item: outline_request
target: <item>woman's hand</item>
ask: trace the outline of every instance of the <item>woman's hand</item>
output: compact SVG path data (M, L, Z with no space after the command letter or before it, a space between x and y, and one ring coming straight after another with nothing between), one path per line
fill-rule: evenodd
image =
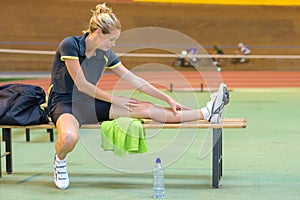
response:
M170 106L175 116L176 114L177 116L178 110L191 110L191 108L184 106L180 104L176 101L174 99L170 99L169 98L168 103Z
M129 111L133 111L133 109L131 108L137 107L140 103L140 101L136 99L123 96L114 96L112 97L112 101L111 103L117 106L128 109Z

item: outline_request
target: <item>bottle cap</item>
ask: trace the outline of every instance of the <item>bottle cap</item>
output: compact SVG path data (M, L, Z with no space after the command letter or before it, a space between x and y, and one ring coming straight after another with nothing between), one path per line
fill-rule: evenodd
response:
M161 159L159 157L156 159L156 163L161 163Z

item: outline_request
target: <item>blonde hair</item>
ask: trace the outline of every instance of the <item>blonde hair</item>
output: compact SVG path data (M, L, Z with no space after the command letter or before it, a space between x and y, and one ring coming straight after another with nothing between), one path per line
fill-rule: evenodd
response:
M121 24L119 20L115 14L113 13L111 8L107 7L105 3L100 4L96 5L96 10L91 10L92 14L93 12L91 19L90 18L89 28L85 31L83 32L93 33L95 30L99 29L101 30L103 34L108 34L110 33L112 28L122 29L121 28Z

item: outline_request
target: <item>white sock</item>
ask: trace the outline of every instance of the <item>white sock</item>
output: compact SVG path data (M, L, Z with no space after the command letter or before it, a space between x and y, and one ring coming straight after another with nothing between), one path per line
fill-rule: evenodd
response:
M202 113L205 120L208 120L210 116L210 113L207 107L204 107L200 109Z
M65 162L66 160L66 158L62 159L64 160L59 159L59 158L56 154L56 160L59 162Z

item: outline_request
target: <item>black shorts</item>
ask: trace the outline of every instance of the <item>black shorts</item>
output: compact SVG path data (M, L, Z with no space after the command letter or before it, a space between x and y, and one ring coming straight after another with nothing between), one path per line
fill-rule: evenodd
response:
M111 107L111 103L103 101L96 99L83 99L85 100L69 103L57 103L54 108L50 113L50 116L54 124L55 122L55 125L59 117L63 114L68 113L74 115L75 117L78 121L80 125L85 124L97 123L103 121L109 120L109 112Z

